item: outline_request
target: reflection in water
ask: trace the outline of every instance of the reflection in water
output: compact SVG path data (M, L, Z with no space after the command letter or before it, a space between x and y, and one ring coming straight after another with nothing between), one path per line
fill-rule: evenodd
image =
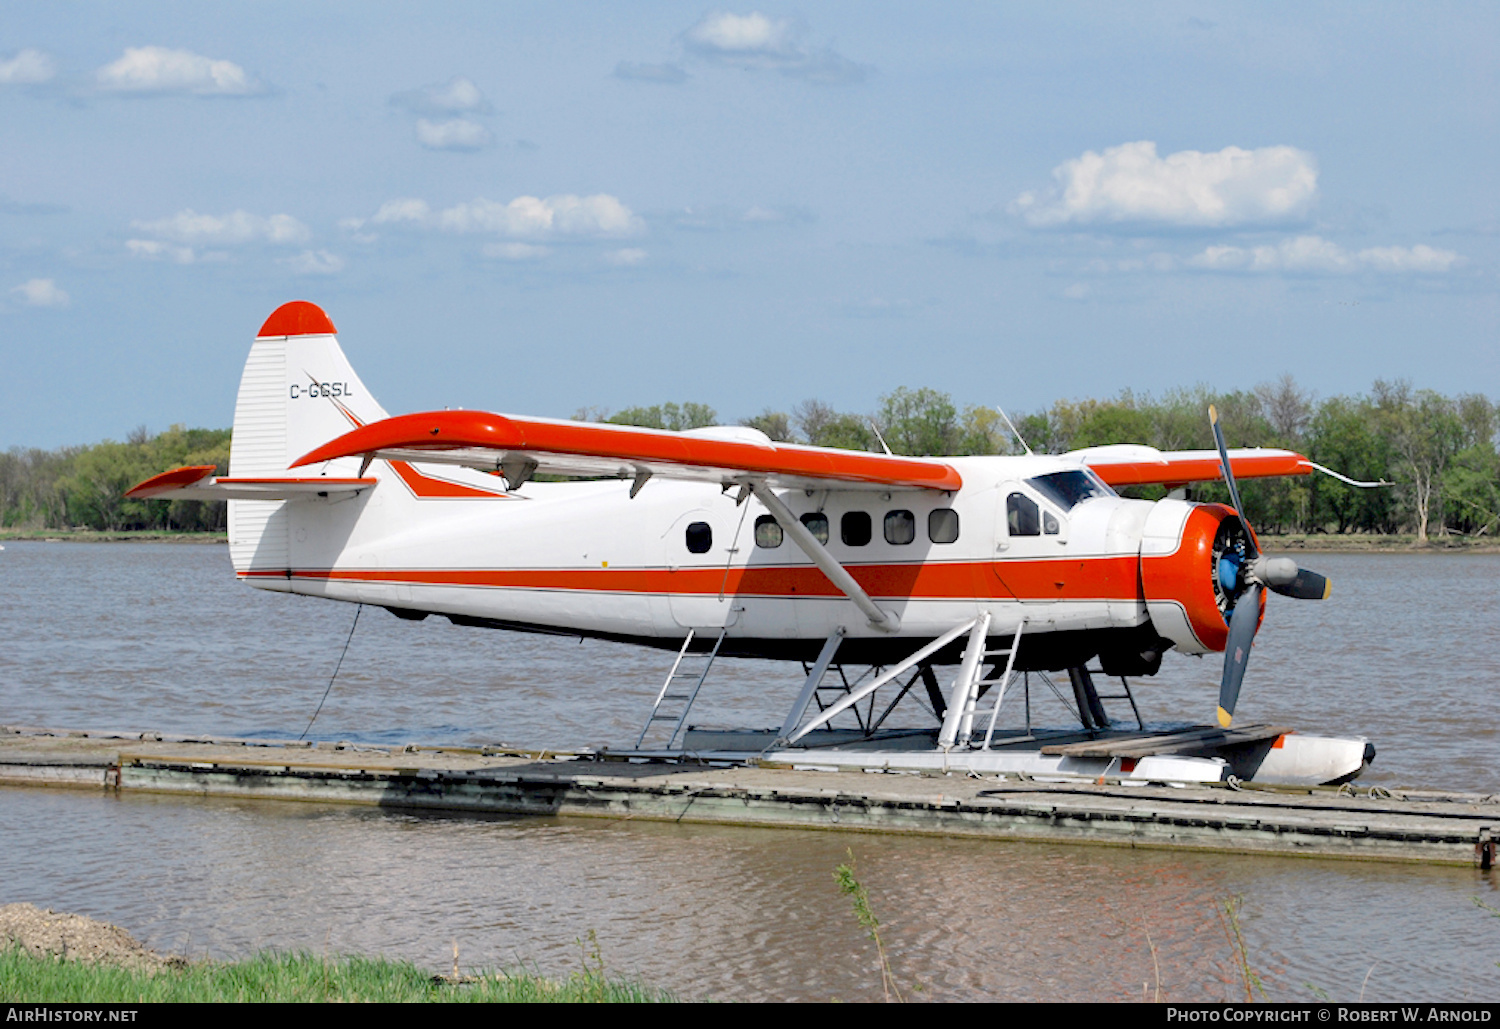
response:
M878 999L876 958L831 875L852 847L900 981L930 999L1137 999L1154 980L1153 944L1168 999L1229 999L1243 995L1216 908L1238 894L1251 961L1274 999L1355 998L1372 967L1365 999L1496 999L1500 922L1473 904L1473 897L1500 908L1495 880L1472 870L627 822L427 816L309 805L102 796L88 791L18 790L0 792L0 902L23 900L119 921L157 948L228 957L261 947L380 952L443 967L456 938L466 965L531 965L557 975L579 968L579 940L595 929L609 967L691 995L735 999ZM353 617L352 607L248 591L231 581L223 548L10 544L0 560L0 722L294 736L316 706ZM1321 605L1272 598L1238 712L1243 719L1370 735L1381 751L1368 781L1493 790L1499 701L1491 684L1487 618L1500 607L1500 557L1330 556L1306 562L1334 578L1334 599ZM382 741L457 739L571 746L633 740L670 657L627 647L406 622L367 611L314 736ZM798 686L783 666L740 661L702 697L701 722L736 726L778 723ZM1215 699L1218 661L1168 658L1163 675L1138 687L1149 720L1207 721Z

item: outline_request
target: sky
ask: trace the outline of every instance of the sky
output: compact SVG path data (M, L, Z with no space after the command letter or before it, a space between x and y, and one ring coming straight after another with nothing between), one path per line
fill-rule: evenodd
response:
M264 318L285 300L309 299L326 309L364 382L392 414L454 406L551 417L672 401L709 403L728 422L816 397L842 410L869 411L896 386L939 388L958 402L1034 412L1056 401L1192 387L1245 388L1289 374L1318 397L1366 392L1376 379L1409 379L1420 388L1500 395L1500 6L1480 3L785 4L709 7L691 3L267 3L13 4L0 25L0 449L120 440L137 426L229 426L244 355Z

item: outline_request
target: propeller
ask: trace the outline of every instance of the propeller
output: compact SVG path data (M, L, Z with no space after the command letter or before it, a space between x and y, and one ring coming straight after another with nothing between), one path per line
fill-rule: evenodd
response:
M1248 527L1215 406L1209 405L1209 418L1223 473L1242 532L1221 532L1215 547L1215 571L1219 588L1229 606L1226 612L1229 630L1217 714L1219 725L1226 729L1230 726L1258 625L1261 601L1265 589L1298 599L1326 599L1332 586L1326 576L1301 568L1290 558L1271 558L1260 553L1253 533Z

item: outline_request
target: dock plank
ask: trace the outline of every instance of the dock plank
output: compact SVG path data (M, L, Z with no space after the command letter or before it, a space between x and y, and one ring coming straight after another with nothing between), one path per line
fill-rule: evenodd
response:
M277 744L30 734L0 731L0 785L106 789L118 792L374 805L399 808L572 817L624 818L712 824L978 837L996 839L1489 866L1495 859L1492 834L1500 824L1500 797L1398 790L1260 789L1043 782L991 776L813 771L743 765L603 760L600 756L432 747L338 749L329 745L276 750Z

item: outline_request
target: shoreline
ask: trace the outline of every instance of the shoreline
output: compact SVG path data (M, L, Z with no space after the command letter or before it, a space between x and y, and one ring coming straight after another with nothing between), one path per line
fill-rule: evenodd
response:
M185 544L228 544L227 533L139 531L57 530L0 529L0 544L11 542L79 542L92 543L139 542Z

